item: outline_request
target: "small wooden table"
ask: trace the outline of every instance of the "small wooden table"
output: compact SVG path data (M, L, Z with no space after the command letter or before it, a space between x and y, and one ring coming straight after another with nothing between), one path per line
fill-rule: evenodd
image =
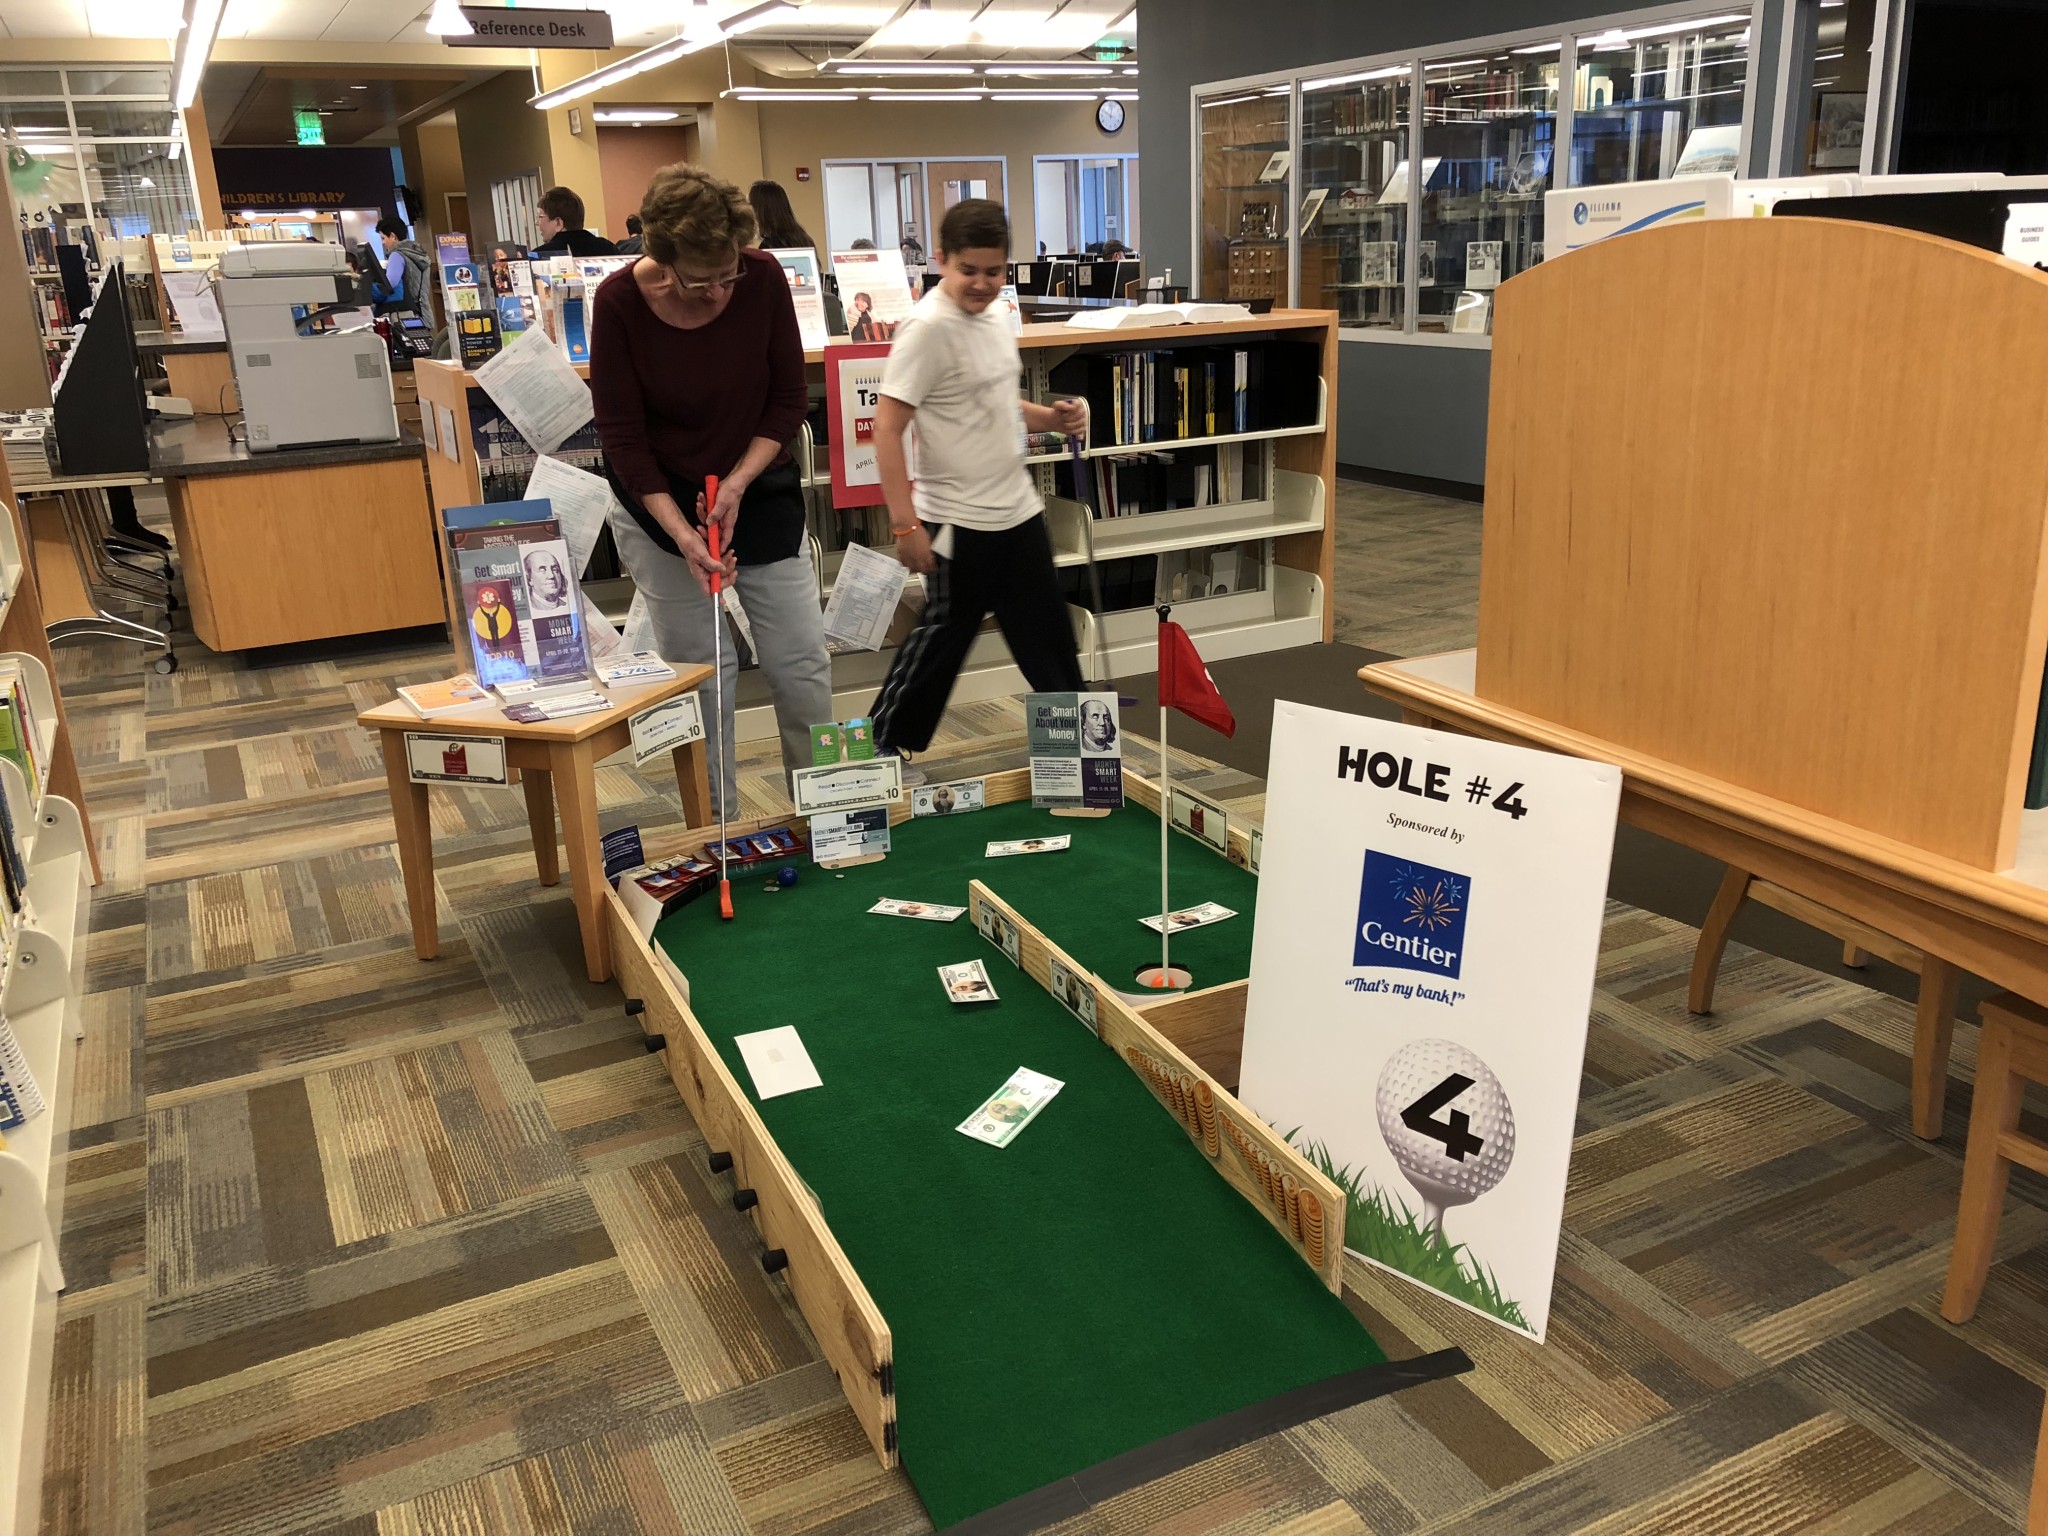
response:
M616 701L611 709L533 725L510 720L492 703L425 721L400 699L362 712L357 723L380 733L417 956L427 961L440 951L427 785L411 781L405 736L503 737L508 767L518 772L525 795L540 883L553 886L559 879L554 810L559 796L575 906L589 979L601 983L612 976L612 959L602 900L606 889L594 781L596 763L630 745L629 719L644 709L702 685L712 675L710 666L677 664L677 677L640 688L598 688ZM673 757L687 825L704 828L714 820L702 740L674 748Z

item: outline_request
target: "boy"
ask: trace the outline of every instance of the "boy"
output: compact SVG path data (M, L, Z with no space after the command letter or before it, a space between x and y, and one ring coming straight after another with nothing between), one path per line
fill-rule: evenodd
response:
M906 757L929 746L962 663L985 616L991 612L1032 691L1080 691L1084 686L1067 606L1058 584L1041 500L1024 465L1026 430L1080 433L1086 422L1085 404L1070 400L1047 406L1019 399L1020 351L996 299L1006 282L1010 229L1002 206L984 198L956 203L941 223L942 279L898 328L887 360L874 427L878 466L899 559L912 571L929 575L929 598L922 620L901 648L870 711L881 750ZM917 478L912 489L903 436L913 420L917 423Z

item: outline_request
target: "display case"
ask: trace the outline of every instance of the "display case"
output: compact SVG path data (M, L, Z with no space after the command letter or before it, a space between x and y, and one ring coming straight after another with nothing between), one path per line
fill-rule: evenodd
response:
M1292 209L1291 87L1228 94L1201 103L1200 186L1201 190L1200 298L1227 301L1266 299L1285 305L1289 290L1288 232Z
M1554 46L1541 53L1508 50L1423 65L1423 174L1420 198L1417 330L1428 332L1489 330L1492 289L1542 259L1543 194L1549 189L1556 139L1559 50Z
M1407 275L1408 167L1412 134L1412 71L1405 64L1303 83L1299 224L1301 291L1304 306L1337 310L1342 326L1398 329L1404 326Z
M1488 346L1494 288L1545 259L1545 198L1551 190L1740 170L1746 165L1745 114L1753 94L1751 11L1716 14L1674 6L1618 13L1433 47L1197 86L1194 182L1198 198L1195 292L1205 300L1265 299L1334 311L1345 334L1360 340L1424 336L1452 345ZM1852 136L1847 99L1831 104L1836 139Z
M1737 171L1750 45L1749 17L1741 15L1610 29L1579 38L1571 135L1571 185L1584 186L1664 179L1676 174Z

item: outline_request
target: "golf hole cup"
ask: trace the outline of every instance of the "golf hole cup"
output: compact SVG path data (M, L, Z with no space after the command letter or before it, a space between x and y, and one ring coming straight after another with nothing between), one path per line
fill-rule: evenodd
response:
M1457 1042L1433 1038L1413 1041L1391 1056L1377 1080L1376 1111L1381 1134L1400 1168L1422 1198L1425 1218L1441 1237L1445 1209L1473 1201L1496 1186L1507 1172L1514 1154L1515 1124L1511 1105L1497 1076L1476 1054Z

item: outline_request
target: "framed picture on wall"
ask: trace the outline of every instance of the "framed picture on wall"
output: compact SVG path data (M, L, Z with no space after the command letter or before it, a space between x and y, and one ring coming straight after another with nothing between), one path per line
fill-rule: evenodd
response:
M1815 169L1857 168L1861 161L1867 98L1865 93L1823 93L1818 98L1813 129L1814 143L1810 164Z

